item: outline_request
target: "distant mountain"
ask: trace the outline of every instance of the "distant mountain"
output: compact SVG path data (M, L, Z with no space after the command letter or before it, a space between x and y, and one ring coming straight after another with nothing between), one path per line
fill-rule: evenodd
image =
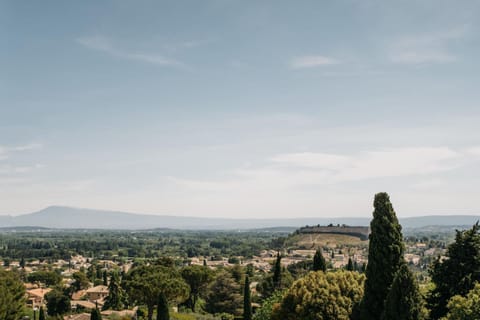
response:
M31 226L48 228L69 229L150 229L163 228L193 230L206 229L218 230L223 229L235 230L244 229L257 229L279 227L298 227L308 225L344 224L354 226L365 226L369 225L371 218L306 218L280 219L238 219L216 218L182 217L177 216L157 215L136 214L124 212L86 209L56 206L52 206L37 212L16 216L0 216L0 228L11 227L22 227ZM449 225L458 226L473 225L476 221L480 220L480 216L430 216L403 218L399 220L404 228L415 228L433 225Z

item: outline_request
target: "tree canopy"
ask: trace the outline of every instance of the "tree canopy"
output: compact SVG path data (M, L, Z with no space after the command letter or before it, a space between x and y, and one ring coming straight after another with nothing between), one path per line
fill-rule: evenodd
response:
M355 272L344 271L332 272L322 272L311 272L305 277L294 282L290 289L288 289L279 306L273 309L272 320L294 320L298 319L307 320L315 320L319 319L328 320L348 320L355 306L359 304L363 296L363 289L365 276Z
M213 314L219 313L240 314L242 301L240 286L233 278L230 273L223 271L218 274L213 282L209 286L207 291L205 310Z
M480 283L476 283L476 284L472 290L470 290L466 297L460 295L456 295L451 298L447 306L448 310L447 316L441 319L444 320L476 320L480 319Z
M462 231L456 231L455 242L449 245L446 255L449 258L442 261L438 258L434 263L431 272L432 281L435 283L435 288L432 293L429 302L432 317L437 319L443 316L447 313L447 304L450 298L456 295L465 296L474 286L476 282L480 281L480 227L478 221L471 229Z
M194 313L196 304L201 292L205 290L208 284L213 278L212 273L209 269L204 266L195 265L191 265L186 267L182 269L181 274L182 277L189 286L190 288L190 294L187 303Z
M109 286L108 284L109 293L105 300L103 307L104 311L109 309L114 310L122 310L124 307L124 303L126 299L125 293L120 283L120 279L118 274L115 270L111 276Z
M401 226L399 223L389 197L388 193L379 193L375 195L373 218L370 225L371 232L369 236L369 243L368 262L366 270L365 295L362 302L361 313L361 319L366 320L379 320L384 310L384 301L387 296L395 275L403 262L404 245L401 230Z
M321 249L317 249L313 258L313 265L312 270L315 271L326 271L326 262L323 256Z
M19 319L25 303L25 288L22 282L19 278L17 274L12 271L6 271L0 268L0 319L7 320L15 320Z
M53 316L62 315L66 313L70 310L70 298L62 291L58 289L54 289L45 295L45 298L47 302L47 310L48 314Z
M382 318L385 320L418 320L423 319L422 309L423 305L423 298L420 293L418 285L412 273L405 262L397 272L390 290L386 298L384 314Z
M172 267L168 267L161 265L143 265L132 268L126 276L123 282L129 296L133 303L142 304L146 304L148 311L148 319L152 320L154 308L157 304L159 295L163 293L168 301L180 303L189 297L189 288L176 269Z

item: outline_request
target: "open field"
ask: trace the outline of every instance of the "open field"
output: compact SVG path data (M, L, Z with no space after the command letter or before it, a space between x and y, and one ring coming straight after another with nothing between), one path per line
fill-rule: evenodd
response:
M363 241L358 237L348 235L334 234L328 234L324 233L322 234L297 234L292 236L288 238L287 243L287 247L293 247L311 249L321 247L326 247L335 248L339 246L356 246L360 247L368 245L368 240Z

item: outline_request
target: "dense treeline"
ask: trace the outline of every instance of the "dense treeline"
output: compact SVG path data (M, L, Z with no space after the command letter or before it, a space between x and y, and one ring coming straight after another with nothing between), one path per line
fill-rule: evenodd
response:
M43 232L28 232L6 233L0 234L0 258L18 259L23 258L28 259L55 260L60 259L67 260L73 255L80 255L88 257L110 258L114 257L157 258L163 256L182 256L186 258L197 256L239 256L250 257L265 249L275 249L282 245L281 235L286 235L286 233L255 232L226 232L218 231L206 232L180 231L158 232L100 231L90 231L86 232L74 231L69 232L61 231L45 231Z

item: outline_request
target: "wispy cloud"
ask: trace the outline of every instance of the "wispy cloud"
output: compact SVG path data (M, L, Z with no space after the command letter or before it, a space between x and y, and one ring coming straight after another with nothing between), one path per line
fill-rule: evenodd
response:
M463 38L466 34L466 28L462 27L441 33L421 34L420 35L406 36L400 38L390 45L389 52L389 58L391 62L402 64L417 64L440 63L446 63L456 61L457 58L450 48L453 41Z
M341 63L339 61L333 58L325 56L319 55L306 55L308 56L303 56L295 57L290 63L290 67L294 69L311 68L333 65Z
M354 181L385 178L394 178L416 176L429 176L453 170L473 161L480 161L480 155L473 155L467 150L457 151L447 147L411 147L369 151L351 155L308 152L281 154L270 158L265 166L253 168L242 168L234 171L230 179L213 181L209 180L201 180L170 178L173 182L180 186L198 190L219 191L224 190L237 191L255 188L287 189L305 186L317 186Z
M3 160L8 158L12 153L28 151L33 150L40 149L44 146L43 145L38 143L32 143L30 144L14 146L1 146L0 144L0 160Z
M140 52L134 52L120 49L116 47L112 44L111 40L105 37L99 36L93 36L91 37L83 37L76 39L77 42L85 47L93 50L100 51L115 57L123 59L137 61L151 64L159 66L184 67L183 63L174 59L168 58L164 56L159 54L155 54Z

